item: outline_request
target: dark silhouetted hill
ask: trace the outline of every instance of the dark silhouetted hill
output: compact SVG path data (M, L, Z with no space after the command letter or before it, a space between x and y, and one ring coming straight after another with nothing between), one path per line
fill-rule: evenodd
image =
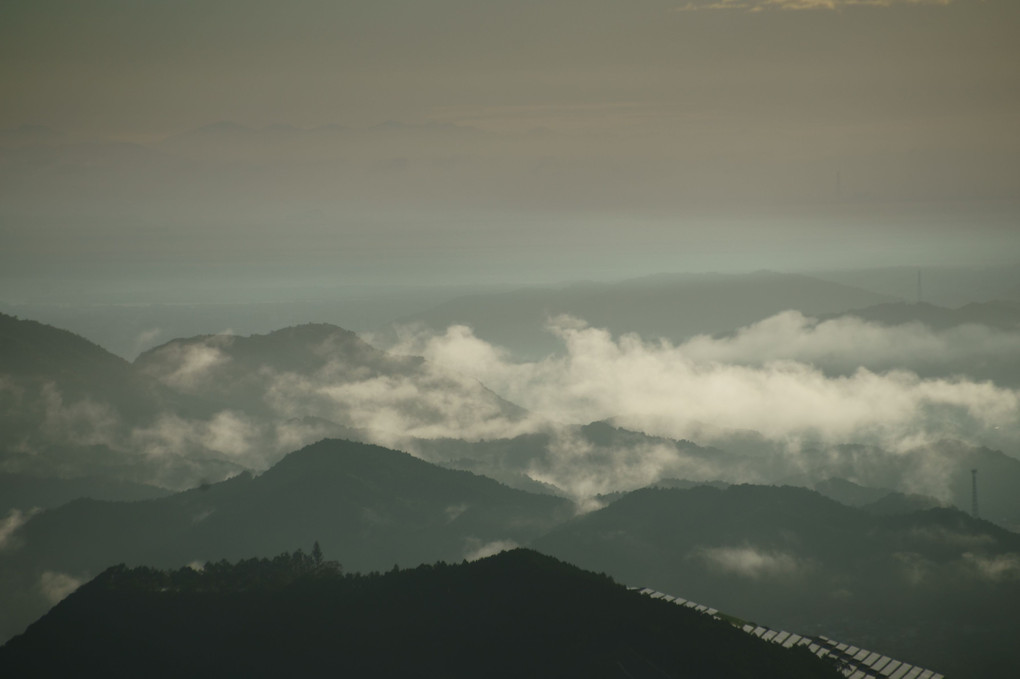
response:
M834 667L801 649L787 650L746 635L725 623L663 601L650 599L596 575L532 551L516 550L471 563L430 565L378 575L346 576L304 554L283 555L274 559L208 564L203 571L112 567L78 590L23 634L0 649L0 674L23 677L100 676L104 677L339 676L374 677L418 676L469 677L770 678L839 677Z
M49 604L41 588L46 573L57 573L85 580L115 563L176 567L193 562L275 554L317 541L352 570L367 571L440 560L459 560L531 541L573 513L573 505L567 500L515 490L469 472L445 470L401 452L348 441L326 440L292 453L261 476L245 475L164 498L130 503L81 500L35 515L16 532L18 549L0 553L0 595L8 600L3 622L8 637L43 612Z

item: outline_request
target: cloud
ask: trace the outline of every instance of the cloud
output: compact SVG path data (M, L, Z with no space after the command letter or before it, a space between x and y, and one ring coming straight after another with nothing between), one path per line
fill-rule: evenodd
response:
M84 582L68 574L52 571L46 571L40 576L39 587L44 597L48 600L51 605L55 605L78 588Z
M240 468L263 470L291 451L327 436L347 436L414 452L414 439L493 440L540 433L549 446L509 462L507 473L554 485L589 508L597 495L645 486L666 478L764 482L801 475L820 479L837 474L868 485L869 468L884 486L891 472L903 478L903 490L947 498L951 452L939 452L937 442L948 439L1009 450L1020 440L1020 391L965 377L926 377L896 367L913 363L1020 364L1018 334L971 325L937 332L916 323L888 328L850 317L821 321L786 311L724 337L697 336L681 344L645 340L634 333L617 336L565 315L551 320L549 328L562 343L563 353L537 361L519 361L461 325L436 334L420 328L401 334L394 357L373 352L352 358L341 345L316 348L320 367L300 372L230 363L227 336L158 350L150 367L167 386L185 392L214 390L229 406L189 415L171 408L143 422L128 421L107 404L68 399L51 385L42 389L46 427L37 440L58 453L59 443L101 444L123 456L125 474L168 487L184 487L236 474ZM687 439L728 451L697 451L666 440L632 438L609 445L590 440L575 426L598 420L669 439ZM927 454L912 461L909 474L889 463L890 457L906 458L923 446ZM69 470L77 462L63 458L59 463ZM428 458L443 463L441 451ZM13 403L14 391L2 392Z
M275 450L275 446L265 446L266 441L274 441L271 424L257 422L243 413L230 410L222 410L207 419L188 419L172 413L163 414L150 425L132 429L126 442L117 444L119 447L130 448L140 451L151 458L157 458L178 455L198 451L214 452L228 458L237 459L241 464L258 467L267 449Z
M590 511L602 507L596 496L619 491L627 491L648 486L665 477L673 477L702 480L716 478L719 472L717 465L681 453L676 446L666 443L636 443L609 447L595 445L573 427L550 427L548 454L532 460L525 471L531 479L557 487L578 503L580 511Z
M984 556L966 552L963 557L965 563L982 579L994 581L1015 580L1020 579L1020 554L1010 553L991 556Z
M531 426L515 407L503 401L487 390L473 377L427 364L411 369L380 374L375 371L351 372L349 367L332 362L312 374L280 373L272 375L266 387L265 400L272 411L282 418L316 418L365 431L376 442L394 446L410 438L493 438L511 436L530 430Z
M15 538L16 531L34 515L40 510L35 509L24 512L19 509L15 508L10 511L6 517L0 519L0 551L11 549L16 545Z
M537 361L516 361L463 326L453 326L440 334L406 334L398 350L422 355L439 367L476 378L497 393L536 414L516 426L550 435L547 455L534 457L523 472L533 479L559 487L575 499L586 501L599 494L642 486L666 477L741 482L765 482L801 476L818 479L836 475L878 485L901 484L903 490L948 499L955 448L940 443L947 440L1011 450L1020 438L1020 391L963 377L924 378L903 369L874 370L854 365L862 359L893 364L914 355L938 362L939 357L1010 356L1016 353L1017 335L973 327L938 333L918 325L885 328L856 319L820 322L788 311L724 338L696 337L685 343L649 342L634 334L615 336L572 317L553 318L549 328L563 342L563 353ZM622 427L676 440L686 439L728 450L692 453L669 442L635 441L613 447L597 446L560 423L586 423L606 419ZM818 363L843 366L845 375L821 369ZM467 428L460 435L477 434L478 429Z
M852 315L820 322L797 311L785 311L741 329L731 337L721 338L698 336L684 343L685 354L697 360L749 364L758 364L778 360L794 360L846 372L864 364L874 369L909 366L921 363L972 363L1005 356L1020 359L1020 339L1016 333L974 324L957 326L937 332L917 322L890 326L865 321Z
M702 547L693 552L694 556L704 561L710 566L731 574L752 579L783 577L796 575L807 569L808 565L793 555L785 552L763 550L750 546L739 547Z
M185 391L193 391L201 387L209 376L211 369L230 360L229 356L222 351L221 347L228 345L233 341L232 335L220 334L206 338L200 342L171 344L161 348L154 353L154 363L148 368L148 372L168 386Z
M482 543L478 539L469 538L464 558L468 561L473 561L489 557L510 550L515 549L520 546L512 540L498 540Z
M46 383L40 393L44 409L44 418L41 429L46 439L56 442L72 441L78 445L100 445L107 444L115 438L120 421L119 416L114 408L108 404L86 398L71 402L66 402L61 391L51 383Z
M929 526L925 527L916 527L910 530L908 534L909 539L932 544L938 547L945 547L959 549L970 549L987 548L994 545L995 540L991 535L982 533L975 534L952 530L942 526Z
M899 567L900 575L908 584L915 586L919 585L930 579L936 571L936 564L917 552L900 551L893 554L893 558L897 563Z
M948 6L953 0L692 0L678 7L673 11L682 12L709 10L739 10L753 12L772 10L839 10L852 7L881 7L886 8L896 6Z
M436 364L473 376L509 400L557 421L582 422L611 418L623 426L677 439L707 440L732 430L753 430L774 441L819 441L830 444L848 442L869 443L902 450L925 441L949 438L976 440L991 432L1015 438L1020 426L1020 395L1017 391L965 379L922 379L912 372L896 370L880 373L860 367L848 375L830 376L806 360L773 359L769 351L800 357L816 353L827 343L849 355L855 348L864 353L879 345L893 346L900 338L900 331L869 328L871 339L853 334L849 341L835 339L837 326L816 325L788 314L763 322L732 339L696 338L689 343L647 342L632 334L617 337L567 316L552 320L551 329L564 343L565 355L515 364L463 326L450 327L443 335L420 337L415 348ZM794 349L777 349L790 344Z

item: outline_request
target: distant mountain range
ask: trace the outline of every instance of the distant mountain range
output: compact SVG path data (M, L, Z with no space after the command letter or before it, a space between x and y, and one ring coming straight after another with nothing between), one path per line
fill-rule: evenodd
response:
M1020 271L1016 266L1000 265L983 267L937 266L909 267L902 266L820 271L804 271L807 275L846 285L860 287L904 300L925 302L940 306L954 308L972 304L999 301L1020 302ZM919 274L921 286L918 290Z
M724 622L626 589L608 579L530 551L516 550L471 563L427 566L368 576L344 576L331 564L298 552L268 559L206 565L204 570L157 571L149 568L112 567L78 590L20 636L0 649L0 672L8 676L60 677L83 674L108 677L319 676L329 674L364 677L425 676L462 677L519 677L710 678L803 679L841 676L834 666L800 649L789 650L743 633Z
M396 355L376 349L350 332L329 324L308 324L254 336L210 335L174 340L146 352L131 364L70 332L0 314L0 384L5 406L0 415L6 436L0 444L0 471L40 478L104 478L115 483L140 483L180 489L225 478L247 470L265 470L289 451L325 437L346 438L395 446L438 464L488 475L520 489L581 497L630 490L667 478L735 482L785 482L809 486L835 476L869 487L933 495L962 508L970 508L970 469L979 468L982 515L1007 527L1020 526L1020 503L1014 490L1020 482L1020 461L994 450L945 441L895 453L878 447L848 444L805 449L804 455L791 457L784 446L749 431L716 436L713 448L622 429L607 422L582 425L548 422L503 399L472 378L439 368L420 358ZM39 483L25 486L41 489L38 503L20 495L21 511L51 504ZM113 499L109 487L98 495Z
M999 300L979 303L973 302L957 308L949 308L926 303L913 303L897 302L881 304L836 314L821 315L820 320L825 320L842 316L852 316L889 326L901 325L907 323L919 323L936 330L943 330L969 324L981 325L1002 330L1016 331L1020 329L1020 301Z
M470 326L480 338L511 350L517 356L536 358L561 350L561 343L546 328L547 322L556 315L567 314L615 334L636 333L649 342L661 337L678 343L694 335L723 333L756 322L785 310L798 310L807 315L829 314L890 302L890 297L858 288L827 282L801 275L763 271L751 274L696 274L660 275L614 283L579 283L557 288L524 289L513 292L461 297L405 318L401 322L420 323L438 332L456 323Z
M576 497L585 495L574 491L586 487L589 496L597 492L610 493L642 487L663 477L703 472L716 473L720 479L726 476L726 467L735 468L744 462L723 450L702 447L692 442L651 436L600 421L582 425L549 425L542 430L513 437L468 441L456 439L416 439L402 445L411 453L445 467L467 470L496 479L511 486L534 492L567 493ZM614 471L629 465L635 468L630 488L621 488L616 485ZM572 467L558 459L563 450L574 451ZM648 457L660 460L658 465L648 465ZM643 475L640 467L648 469Z
M1011 677L1020 658L1012 641L1020 632L1013 610L1020 601L1020 536L954 510L940 509L884 516L844 506L805 489L789 487L732 486L724 490L704 486L687 490L640 490L563 525L531 544L538 550L629 583L638 583L705 603L736 616L770 626L826 635L936 668L950 676L980 679Z
M1008 602L1020 602L1020 536L947 508L915 512L910 506L852 508L798 487L739 486L640 490L613 499L602 509L575 518L574 505L558 498L514 490L483 477L443 469L401 453L353 442L325 441L293 453L259 477L245 476L167 497L137 502L78 501L28 517L0 554L0 599L6 637L17 633L76 585L117 562L171 568L254 555L265 556L315 543L350 571L380 571L438 560L458 562L522 544L634 585L644 585L702 602L741 619L809 634L825 634L960 677L1006 678L1017 659L1010 640L1019 632ZM838 492L864 496L865 490L843 484Z
M99 475L134 482L150 482L177 488L192 486L200 480L218 480L247 469L265 469L293 448L329 436L378 439L411 435L440 436L467 423L484 434L489 426L505 432L526 417L526 411L498 397L473 379L435 367L420 358L393 355L374 348L350 332L327 324L310 324L250 337L219 335L175 340L142 354L132 364L67 331L0 314L2 396L8 405L0 414L7 435L0 445L0 471L65 477Z

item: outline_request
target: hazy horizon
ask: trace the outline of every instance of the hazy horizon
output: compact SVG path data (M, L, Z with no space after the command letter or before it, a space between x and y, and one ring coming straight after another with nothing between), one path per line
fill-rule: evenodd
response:
M1020 49L1015 38L1020 8L1014 1L792 0L495 3L441 2L243 2L125 3L15 2L0 9L0 84L6 96L0 119L0 301L62 303L280 299L285 290L369 286L509 286L630 278L659 272L852 269L893 266L1020 266Z

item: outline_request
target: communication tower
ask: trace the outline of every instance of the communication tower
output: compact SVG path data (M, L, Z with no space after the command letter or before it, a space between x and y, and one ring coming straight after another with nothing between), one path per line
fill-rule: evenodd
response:
M979 519L977 480L977 469L972 469L972 516Z

